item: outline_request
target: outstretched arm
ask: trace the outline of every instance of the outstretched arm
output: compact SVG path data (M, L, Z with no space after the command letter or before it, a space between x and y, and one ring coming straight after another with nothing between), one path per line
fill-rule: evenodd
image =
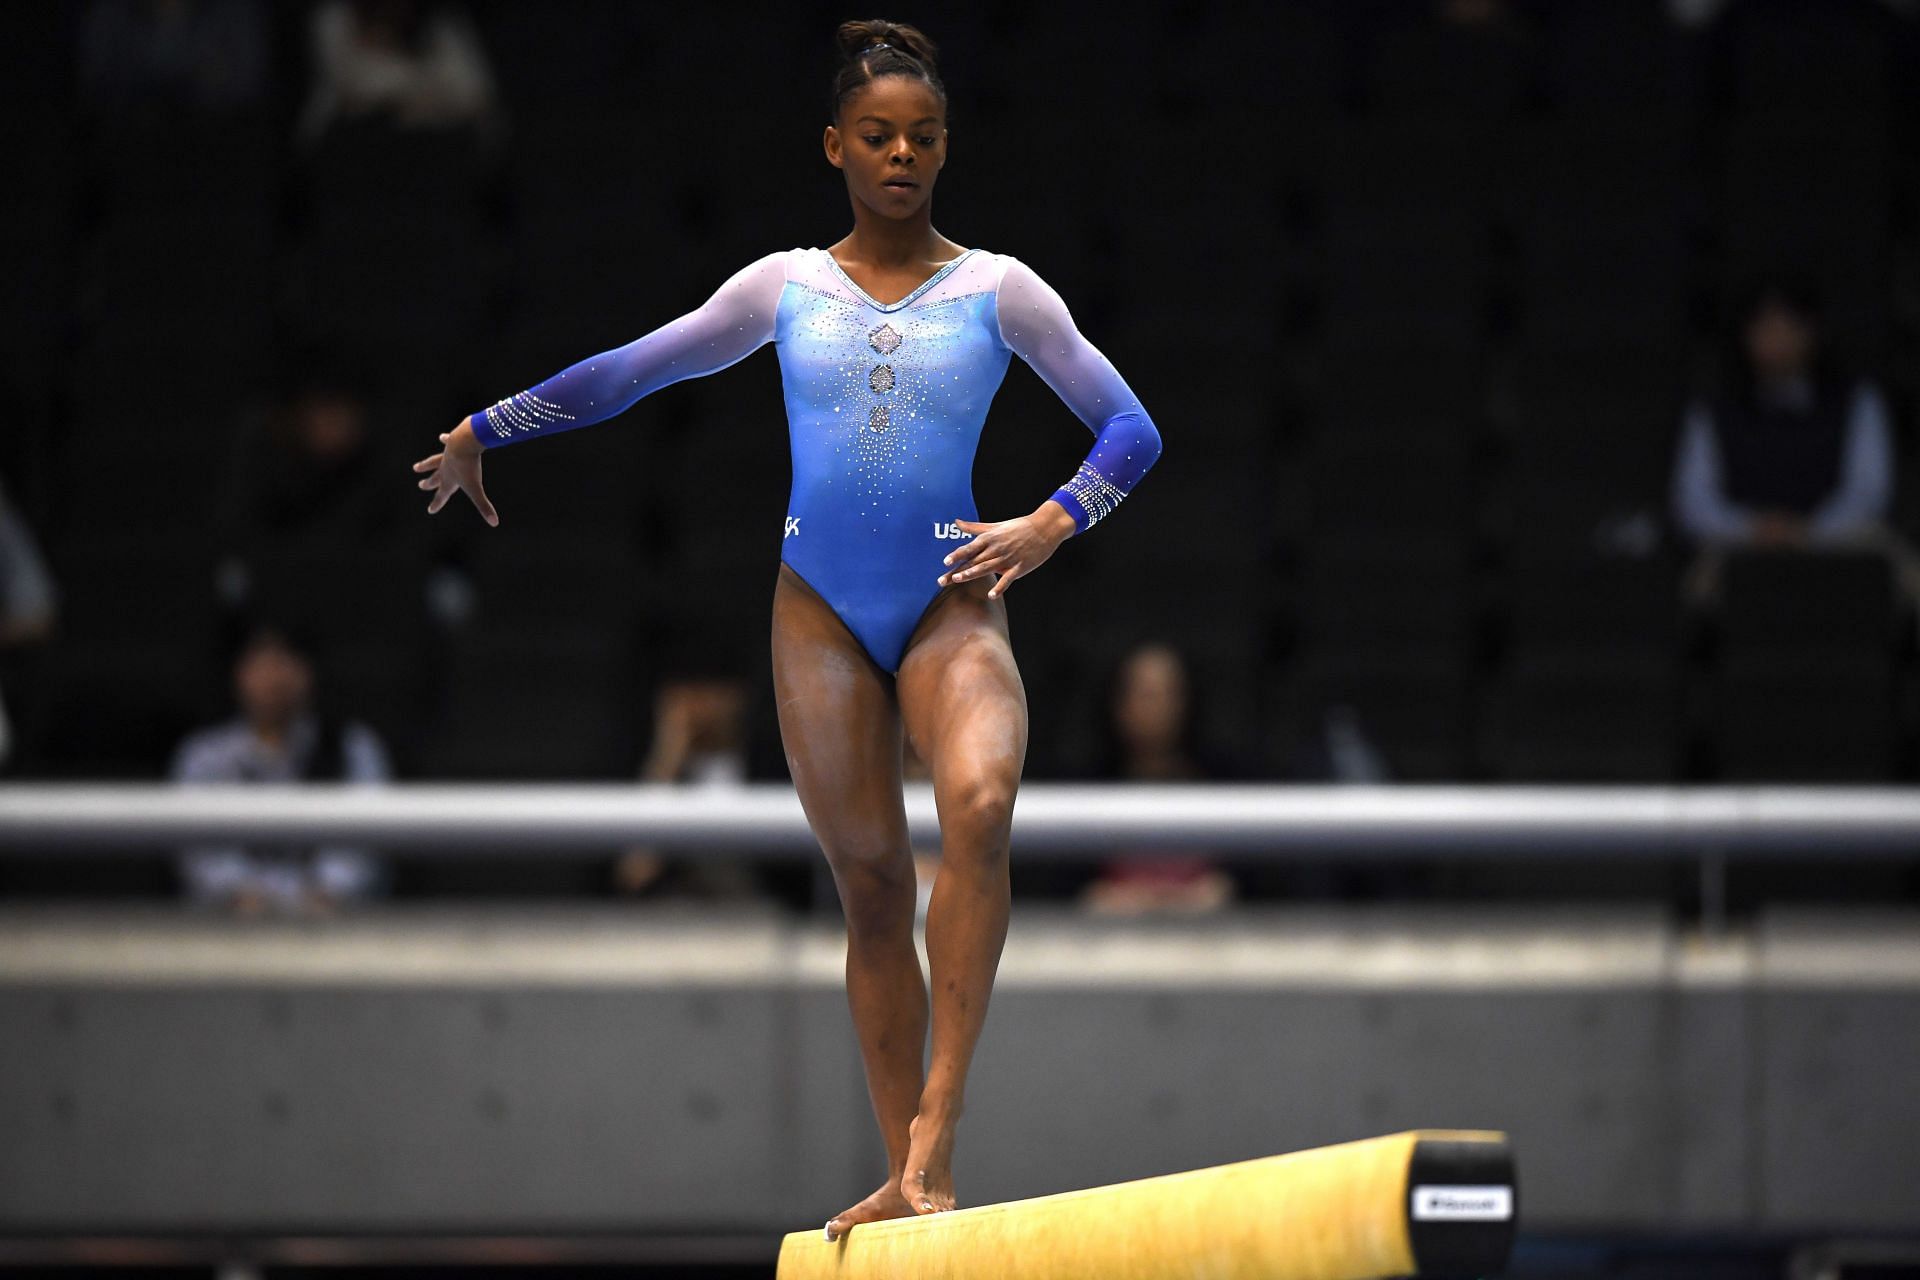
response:
M678 381L714 373L744 358L773 338L775 310L785 278L785 251L764 256L735 273L700 307L626 344L581 360L531 388L502 399L472 415L473 433L488 448L537 435L549 435L605 420L620 413L647 394Z
M957 522L975 538L947 557L947 563L958 567L938 580L967 579L988 571L1000 575L990 595L1003 594L1007 583L1041 564L1064 539L1083 532L1112 511L1161 455L1161 437L1153 421L1111 361L1079 331L1061 296L1024 263L1011 258L998 286L996 307L1002 340L1021 357L1096 436L1091 450L1074 474L1031 516L997 523Z
M775 314L785 279L785 251L764 256L730 276L702 306L625 345L581 360L529 389L507 397L474 414L440 437L444 451L415 462L413 471L426 473L418 487L435 492L428 513L438 512L456 491L465 490L490 526L499 520L481 485L480 456L486 449L537 435L549 435L612 418L649 393L675 382L720 371L746 357L774 337Z

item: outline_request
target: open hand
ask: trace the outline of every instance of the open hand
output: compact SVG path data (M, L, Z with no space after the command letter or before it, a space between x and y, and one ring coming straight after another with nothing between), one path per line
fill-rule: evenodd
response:
M1041 565L1076 530L1073 518L1057 503L1049 500L1031 515L998 522L955 521L956 528L974 535L972 540L948 554L943 562L953 567L936 580L942 587L950 581L965 581L991 571L999 577L988 593L990 599L1004 594L1011 582Z
M498 514L484 492L481 476L481 455L483 448L473 434L470 418L466 418L452 431L438 435L444 451L416 461L412 468L415 472L428 472L417 487L436 492L427 510L429 514L437 513L456 492L464 490L489 525L498 526Z

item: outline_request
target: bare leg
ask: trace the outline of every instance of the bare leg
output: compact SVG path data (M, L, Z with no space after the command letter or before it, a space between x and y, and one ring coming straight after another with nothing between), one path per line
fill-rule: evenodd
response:
M902 731L891 677L875 665L830 607L784 564L775 588L772 643L774 684L784 749L802 806L830 864L848 928L847 990L875 1115L888 1153L888 1179L873 1194L827 1222L827 1233L836 1238L856 1223L911 1214L898 1186L908 1153L910 1127L922 1089L929 1002L913 940L917 878L910 852L901 788Z
M1011 814L1027 748L1028 721L1025 694L1008 639L1005 602L986 598L988 579L964 583L924 619L897 676L897 693L907 732L932 771L943 853L924 927L932 976L932 1058L911 1130L909 1157L900 1187L915 1212L936 1212L956 1207L951 1165L957 1123L963 1110L965 1078L984 1020L1010 917L1009 840Z

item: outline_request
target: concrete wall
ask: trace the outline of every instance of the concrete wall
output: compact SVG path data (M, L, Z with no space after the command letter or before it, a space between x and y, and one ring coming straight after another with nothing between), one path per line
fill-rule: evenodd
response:
M324 923L224 925L160 912L0 913L0 1231L783 1230L822 1220L876 1186L884 1170L842 987L843 946L836 931L757 914L622 909L486 910L435 908ZM1027 1196L1430 1125L1506 1128L1518 1154L1523 1225L1530 1229L1920 1229L1920 917L1787 913L1715 942L1681 936L1650 911L1275 911L1201 923L1114 925L1022 908L1016 918L972 1076L955 1175L964 1204Z

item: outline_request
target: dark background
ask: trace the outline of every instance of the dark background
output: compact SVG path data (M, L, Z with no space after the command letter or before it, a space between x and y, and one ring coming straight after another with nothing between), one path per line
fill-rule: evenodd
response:
M1166 4L1126 12L994 3L909 14L939 41L951 99L951 157L936 195L936 226L959 242L1018 254L1054 284L1156 417L1166 453L1122 509L1009 593L1010 620L1034 715L1028 778L1078 775L1096 747L1101 681L1113 655L1144 638L1171 639L1192 661L1206 741L1245 777L1312 777L1323 708L1347 703L1397 779L1412 781L1896 781L1920 770L1911 627L1881 574L1782 556L1735 573L1724 612L1689 611L1676 588L1688 549L1671 527L1666 494L1682 407L1706 369L1735 288L1758 272L1792 268L1824 285L1838 349L1893 405L1903 479L1912 462L1920 275L1920 34L1911 20L1868 0L1735 2L1702 27L1681 26L1651 0L1517 3L1493 23L1451 23L1442 4L1302 0L1284 5ZM658 392L615 421L487 458L502 529L488 530L463 500L430 520L407 466L465 414L689 310L751 257L846 234L847 194L820 151L838 9L472 2L502 113L485 131L346 122L305 143L295 129L311 82L306 4L265 5L271 69L260 101L224 110L86 92L78 76L86 5L22 4L0 8L6 157L0 473L45 547L63 604L55 642L6 661L24 778L158 778L181 733L226 711L227 574L308 615L324 641L329 698L379 730L406 779L628 778L647 746L650 692L681 670L729 666L755 685L755 772L785 777L767 689L767 620L788 471L773 353ZM367 402L374 457L302 534L281 536L244 460L273 405L314 377L350 387ZM1031 511L1087 451L1087 432L1018 360L988 420L974 481L985 519ZM1913 486L1898 480L1895 521L1914 531Z

